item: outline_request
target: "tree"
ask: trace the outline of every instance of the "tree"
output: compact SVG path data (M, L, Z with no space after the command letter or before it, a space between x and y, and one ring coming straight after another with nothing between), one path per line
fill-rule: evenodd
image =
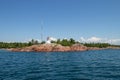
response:
M73 38L69 38L71 39L69 40L71 44L75 44L75 40Z
M42 41L41 44L45 44L45 41Z
M40 43L36 40L35 39L34 44L37 44Z
M84 46L90 47L94 47L105 48L111 46L110 44L106 43L85 43Z
M57 41L57 44L60 44L61 42L59 38Z

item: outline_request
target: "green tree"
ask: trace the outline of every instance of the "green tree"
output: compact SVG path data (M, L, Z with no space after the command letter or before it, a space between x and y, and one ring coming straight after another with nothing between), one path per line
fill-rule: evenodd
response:
M69 40L71 44L75 44L75 40L73 38L69 38L71 39Z
M41 44L45 44L45 41L42 41Z
M61 42L59 38L57 41L57 44L60 44Z

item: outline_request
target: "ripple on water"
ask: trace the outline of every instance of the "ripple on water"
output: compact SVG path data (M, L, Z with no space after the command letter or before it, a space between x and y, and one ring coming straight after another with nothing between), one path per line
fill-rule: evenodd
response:
M0 51L0 80L120 80L120 50L103 50L99 51L95 50L97 51L93 51L75 52L52 52L48 53L30 52L16 52Z

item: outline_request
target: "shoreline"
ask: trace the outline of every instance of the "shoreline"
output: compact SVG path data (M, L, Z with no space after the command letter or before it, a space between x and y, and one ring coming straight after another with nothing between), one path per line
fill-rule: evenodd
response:
M83 51L96 50L110 49L120 49L120 47L109 47L105 48L91 47L87 47L80 44L75 44L71 46L63 46L59 44L42 44L38 45L33 45L28 47L20 48L16 48L4 49L6 50L14 52L68 52L79 51Z

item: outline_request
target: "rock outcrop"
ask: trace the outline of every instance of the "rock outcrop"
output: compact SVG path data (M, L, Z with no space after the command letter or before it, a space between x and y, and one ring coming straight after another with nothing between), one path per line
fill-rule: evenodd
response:
M75 44L71 46L71 51L84 51L88 49L87 47L80 44Z
M63 46L59 44L41 44L39 45L33 45L28 47L20 48L13 48L9 49L10 51L19 52L29 52L33 51L38 52L61 52L74 51L84 51L88 50L88 48L80 44L75 44L71 46Z

